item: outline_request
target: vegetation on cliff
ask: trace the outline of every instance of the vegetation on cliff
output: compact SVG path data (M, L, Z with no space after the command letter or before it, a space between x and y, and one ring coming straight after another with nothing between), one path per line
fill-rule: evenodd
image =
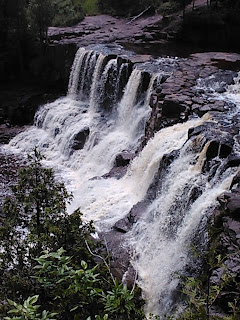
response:
M104 257L105 251L100 242L95 242L90 234L94 232L93 223L83 223L80 211L76 210L73 214L68 215L66 209L67 204L72 198L63 184L56 182L52 169L42 167L42 157L35 148L33 155L29 156L29 166L19 170L18 183L12 187L13 194L5 200L0 226L0 281L1 285L0 300L0 318L4 319L10 308L11 310L7 319L64 319L97 319L142 319L142 302L136 289L129 290L126 286L118 282L111 274L109 264ZM37 300L42 307L36 304Z

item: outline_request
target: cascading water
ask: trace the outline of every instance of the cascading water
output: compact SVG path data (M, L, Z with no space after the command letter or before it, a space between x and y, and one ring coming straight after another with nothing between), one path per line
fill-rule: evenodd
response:
M216 206L216 198L230 186L233 177L239 169L233 168L225 169L225 160L218 157L218 166L214 173L203 170L211 140L207 140L204 136L198 135L188 138L189 129L214 120L205 118L192 120L163 129L156 134L130 164L125 174L120 178L113 175L105 176L114 166L116 156L120 153L126 151L134 154L144 133L145 124L150 114L149 102L154 84L161 76L154 73L142 87L143 71L132 67L128 61L119 61L117 57L108 57L101 53L80 48L77 53L73 64L69 80L68 95L40 108L35 117L35 125L14 138L7 147L20 152L29 152L36 146L46 157L50 165L60 172L68 187L74 193L74 200L69 208L70 212L80 206L86 220L94 220L98 230L103 231L109 230L119 220L125 217L134 205L143 200L148 200L148 204L140 219L128 234L127 245L132 253L132 263L138 274L138 281L146 301L146 312L161 314L172 311L175 291L179 281L176 273L182 271L187 263L191 240L201 221L207 217L207 210ZM161 168L161 180L156 188L154 200L148 198L148 192ZM165 156L174 153L174 158L167 167L163 165Z
M142 219L138 221L129 235L130 247L134 248L132 262L139 276L139 284L144 293L144 297L147 301L146 312L149 313L162 314L171 312L173 306L175 290L179 282L179 274L183 271L185 266L189 259L188 255L192 238L202 219L207 215L209 208L213 209L217 204L216 198L230 187L233 178L237 172L236 168L226 170L224 173L220 168L211 181L208 174L202 174L202 167L207 150L208 144L199 152L193 152L197 142L196 140L190 140L181 149L180 154L168 169L163 179L161 187L156 198L149 206L146 210ZM199 195L194 202L192 199L197 187L199 191Z

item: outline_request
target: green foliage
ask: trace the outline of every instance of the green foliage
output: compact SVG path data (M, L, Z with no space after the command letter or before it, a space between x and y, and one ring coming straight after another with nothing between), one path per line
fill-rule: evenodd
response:
M175 12L181 8L181 3L179 2L173 1L175 0L172 0L168 1L161 1L157 7L158 12L162 15L166 15Z
M38 264L35 267L35 278L37 279L37 283L44 289L44 302L45 304L50 302L49 307L57 311L63 319L70 313L72 313L72 317L80 313L81 316L88 316L93 306L94 300L92 299L96 296L95 283L98 282L98 275L96 272L97 265L90 269L84 260L81 261L81 268L77 269L73 267L70 256L65 256L65 250L61 248L56 252L50 252L45 251L43 255L36 259Z
M210 250L205 253L202 257L205 261L207 269L202 271L204 272L196 278L192 277L184 277L184 286L182 290L186 297L187 306L184 312L179 316L178 320L193 320L197 319L201 320L205 320L209 319L214 320L220 319L227 320L234 320L239 319L240 313L239 301L235 300L234 302L228 300L228 305L230 309L230 316L221 316L211 315L210 311L224 290L228 288L230 284L235 283L236 286L238 286L234 277L225 265L224 262L226 258L220 254L216 254L216 242L213 242ZM222 272L220 280L216 283L211 281L210 277L213 271L218 268L221 268L223 272Z
M114 286L111 291L107 291L107 293L102 292L102 299L101 299L104 305L104 311L111 315L116 315L116 319L132 319L134 314L135 316L134 320L135 319L142 319L143 315L142 311L140 308L139 313L136 305L136 301L134 293L129 291L126 285L120 284L122 283L118 284L116 280Z
M84 11L81 5L80 1L75 0L30 0L27 9L27 16L30 28L34 34L37 34L41 42L47 39L47 30L50 25L59 26L70 26L79 22L84 18Z
M32 29L34 33L38 34L40 41L43 42L44 38L47 39L47 33L48 27L51 23L54 16L54 13L52 0L29 0L27 11L30 28Z
M55 26L70 26L75 24L81 21L84 17L84 11L82 7L80 2L76 0L75 1L71 0L57 0L53 1L54 11L54 13L55 13L53 18L52 23Z
M48 311L44 310L42 314L38 313L39 305L34 305L37 301L39 296L35 295L36 296L29 297L24 301L23 305L17 303L9 299L8 300L9 305L14 307L12 309L7 312L10 314L14 314L14 316L12 317L4 317L5 320L34 320L55 320L54 316L58 314L54 313L51 313L51 315Z
M6 216L4 224L0 229L0 233L5 244L10 244L8 239L11 239L12 255L11 259L12 263L16 258L16 245L24 249L26 255L27 246L30 254L39 254L42 249L54 248L54 243L58 243L57 237L63 242L64 235L60 234L60 230L65 233L63 225L67 219L66 206L72 197L67 191L64 185L55 181L53 170L43 167L41 162L43 158L35 148L33 155L28 157L29 162L29 166L19 170L18 180L18 184L12 187L13 195L11 198L7 198L3 207L3 212ZM10 254L6 249L5 253ZM23 231L28 229L28 232Z
M138 14L150 6L154 8L157 12L164 15L172 13L177 11L184 6L191 2L188 0L168 0L170 1L162 0L132 0L129 4L129 1L125 0L120 1L114 0L98 0L98 4L101 12L117 15L127 16L136 15Z
M14 194L6 200L3 210L4 214L0 226L0 239L1 243L0 262L0 280L1 284L0 301L0 318L4 318L9 308L5 301L8 301L11 309L9 313L14 314L14 318L5 317L5 319L19 319L49 320L56 316L57 320L97 319L101 320L132 319L142 319L141 301L136 291L132 292L121 284L117 283L109 272L110 268L107 264L105 259L100 257L98 252L100 244L93 241L90 235L94 230L92 223L82 223L81 212L77 210L69 216L66 211L66 205L72 198L65 188L63 184L56 181L52 169L43 167L42 162L43 158L39 152L35 149L29 159L29 166L19 170L19 177L18 182L12 189ZM101 258L104 264L96 263L95 257ZM38 298L40 305L35 305ZM26 299L22 305L22 299Z
M87 16L88 15L95 15L99 13L98 2L97 0L83 0L81 5L83 9Z

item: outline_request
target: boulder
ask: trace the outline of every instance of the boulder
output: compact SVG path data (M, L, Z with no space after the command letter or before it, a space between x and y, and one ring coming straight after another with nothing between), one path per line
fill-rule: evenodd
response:
M90 129L87 127L84 128L76 134L74 135L71 147L72 150L79 150L83 148L88 137L90 132Z
M127 166L130 162L135 156L135 154L130 152L125 151L121 153L116 156L115 163L115 167L123 167Z
M187 112L187 107L188 106L184 105L184 101L188 100L189 99L188 96L172 94L173 95L167 96L165 97L164 102L162 108L162 116L169 118L179 118L181 113L183 112L183 113Z

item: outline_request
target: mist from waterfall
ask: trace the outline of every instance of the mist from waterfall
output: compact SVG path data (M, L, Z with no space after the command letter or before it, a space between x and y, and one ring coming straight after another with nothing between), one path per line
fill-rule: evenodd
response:
M178 273L184 269L189 259L189 249L193 236L202 220L207 220L208 209L216 206L218 196L229 188L233 177L237 171L236 167L225 170L224 160L219 159L220 164L213 176L202 170L210 142L198 135L189 139L188 134L190 128L196 127L208 121L212 121L210 116L201 119L197 118L162 129L154 135L143 149L136 155L137 150L145 133L145 125L150 115L149 101L154 88L164 71L149 74L146 81L145 70L132 66L129 61L80 47L76 54L69 79L68 95L40 107L35 116L34 125L12 139L7 148L15 152L30 153L35 146L46 158L46 164L54 168L64 181L68 189L73 192L74 200L68 209L70 213L79 207L83 213L83 219L94 220L98 231L109 231L115 223L126 216L135 204L147 199L147 194L166 157L174 152L174 158L170 164L162 170L161 179L155 198L149 201L142 216L128 233L126 245L132 254L131 261L138 275L138 283L146 300L146 313L164 314L172 311L175 291L179 283ZM112 175L106 176L115 166L116 156L123 152L129 152L134 156L124 175L119 177Z

